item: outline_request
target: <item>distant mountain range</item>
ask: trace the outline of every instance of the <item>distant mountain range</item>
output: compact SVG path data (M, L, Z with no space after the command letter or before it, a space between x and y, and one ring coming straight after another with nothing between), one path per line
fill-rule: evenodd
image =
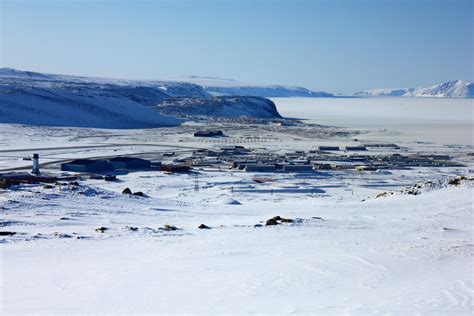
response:
M217 96L225 95L242 96L276 97L333 97L333 94L321 91L312 91L303 87L278 85L262 85L246 83L231 79L216 78L212 77L189 76L185 77L181 77L174 80L191 83L201 86L207 92L212 95Z
M378 89L359 92L355 93L354 96L365 97L435 97L462 98L474 98L474 84L459 80L452 81L438 84L429 87L425 87L402 89Z
M311 91L305 88L276 85L252 85L228 79L224 79L192 76L169 80L129 80L57 75L17 70L8 68L0 68L0 123L10 123L36 125L114 128L138 128L174 126L184 121L180 118L190 118L194 116L225 117L235 118L242 116L260 119L276 119L281 118L273 102L265 97L340 97L329 93L318 91ZM398 89L380 89L355 93L354 97L437 97L470 98L474 97L474 84L458 80L422 88Z
M349 97L352 95L336 95L331 93L320 91L312 91L303 87L294 86L272 85L260 85L241 82L236 80L210 77L190 76L177 78L173 80L196 84L200 86L208 93L215 96L225 95L248 96L273 97L311 97L315 98L322 97ZM425 87L401 89L377 89L357 92L351 96L362 97L441 97L464 98L474 98L474 84L459 80L449 82L437 84L429 87Z

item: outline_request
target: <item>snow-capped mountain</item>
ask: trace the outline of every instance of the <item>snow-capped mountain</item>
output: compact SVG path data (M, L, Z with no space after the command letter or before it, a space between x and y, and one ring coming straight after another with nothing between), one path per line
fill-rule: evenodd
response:
M247 96L272 97L334 97L331 93L320 91L312 91L302 87L294 86L272 85L262 85L246 83L231 79L216 78L212 77L189 76L185 77L181 77L173 80L197 84L203 87L205 91L215 96L224 95Z
M428 96L431 97L445 97L466 98L470 98L474 97L474 84L459 80L443 83L437 84L429 87L423 88L418 88L408 92L408 95L418 97Z
M403 89L378 89L359 92L355 93L354 96L367 97L378 97L382 96L401 97L441 97L464 98L474 98L474 84L459 80L452 81L438 84L428 87L423 87Z

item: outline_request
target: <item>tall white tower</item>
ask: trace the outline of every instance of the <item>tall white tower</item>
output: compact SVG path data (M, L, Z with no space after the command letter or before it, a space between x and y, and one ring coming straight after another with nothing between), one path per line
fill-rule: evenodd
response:
M33 155L33 168L32 173L34 174L38 174L40 173L39 166L39 154L35 153Z

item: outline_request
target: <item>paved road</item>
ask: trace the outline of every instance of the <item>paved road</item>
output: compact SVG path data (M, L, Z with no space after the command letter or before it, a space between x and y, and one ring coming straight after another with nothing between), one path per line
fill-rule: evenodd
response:
M193 147L177 145L166 144L150 143L127 143L113 144L106 143L108 144L94 145L68 146L56 147L44 147L32 148L14 149L0 150L0 153L28 152L38 151L36 152L51 150L77 149L103 148L116 147L139 146L165 147L172 148L197 149L202 149L206 147Z

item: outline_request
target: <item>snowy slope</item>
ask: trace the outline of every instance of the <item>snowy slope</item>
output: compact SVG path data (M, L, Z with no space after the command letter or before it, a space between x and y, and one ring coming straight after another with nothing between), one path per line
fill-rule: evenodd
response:
M109 95L79 95L63 89L47 89L35 88L28 90L9 90L5 94L4 90L0 92L0 123L8 123L50 126L63 126L109 128L147 128L179 125L182 121L178 119L161 115L154 110L128 98Z
M259 97L213 97L200 86L193 83L154 80L144 81L56 75L1 68L0 73L0 123L10 123L34 125L110 128L142 128L178 125L182 120L162 116L162 114L181 117L187 117L195 115L206 116L233 117L247 116L259 118L281 118L272 101Z
M0 68L0 86L17 87L30 87L32 86L46 88L58 88L73 89L77 87L84 89L90 87L91 89L113 87L144 87L157 90L163 93L166 98L173 97L209 97L210 95L203 90L200 86L191 83L161 80L136 80L89 77L49 74L40 73L36 72L24 71L8 68Z
M404 89L377 89L359 92L358 92L353 95L364 97L396 96L411 97L443 97L466 98L474 98L474 84L459 80L452 81L438 84L428 87L423 87Z
M228 95L249 96L272 97L331 97L334 95L321 91L312 91L302 87L294 86L272 85L261 85L246 83L231 79L216 78L212 77L189 76L185 77L181 77L175 80L192 83L202 86L207 92L213 95Z
M177 98L168 100L161 103L158 107L158 111L163 114L181 117L194 116L238 117L244 116L258 118L281 118L274 103L270 100L262 97L238 96L218 96L211 99L193 98Z
M422 96L437 97L461 97L470 98L474 97L474 84L459 80L443 83L437 84L429 87L423 88L418 88L411 91L407 91L407 96L424 97Z
M82 77L46 74L3 68L0 71L0 123L10 123L36 125L109 128L143 128L169 126L174 126L180 124L182 120L161 115L151 107L165 100L179 96L198 97L205 98L210 97L202 88L194 84L159 81L140 81Z

